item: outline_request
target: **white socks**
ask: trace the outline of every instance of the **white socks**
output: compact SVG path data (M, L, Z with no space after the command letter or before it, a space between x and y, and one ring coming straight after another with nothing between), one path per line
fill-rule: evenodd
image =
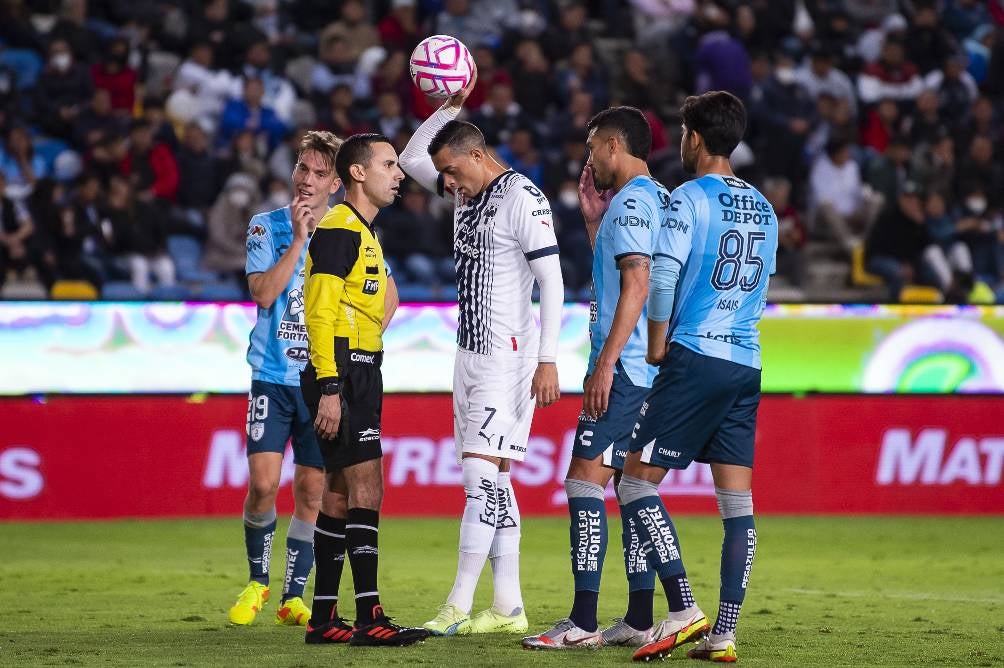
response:
M501 471L497 476L498 499L496 526L494 537L489 555L493 573L494 594L493 607L500 614L511 616L522 611L523 604L519 578L519 547L521 531L519 510L511 484L510 473Z
M447 601L466 613L470 612L476 587L486 559L490 557L493 572L494 596L493 608L497 612L508 616L519 613L523 607L519 579L520 516L508 472L502 473L489 461L475 457L469 457L462 460L462 467L466 501L460 529L459 556L456 580Z
M462 468L466 501L460 529L458 569L454 585L447 601L466 613L470 612L477 583L493 542L496 518L498 468L492 463L481 458L469 457L462 460Z

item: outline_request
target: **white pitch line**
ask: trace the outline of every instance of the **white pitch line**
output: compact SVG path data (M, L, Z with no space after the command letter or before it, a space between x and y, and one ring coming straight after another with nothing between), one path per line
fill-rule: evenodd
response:
M915 600L925 600L970 603L981 603L1004 604L1004 597L983 597L949 596L933 594L922 592L894 592L832 591L813 589L789 588L784 590L792 593L815 596L827 596L831 595L846 598L877 598Z

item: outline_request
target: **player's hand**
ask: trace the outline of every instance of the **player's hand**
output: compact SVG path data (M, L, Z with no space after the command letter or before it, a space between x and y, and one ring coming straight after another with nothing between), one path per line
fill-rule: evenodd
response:
M448 98L444 106L448 108L461 108L466 100L474 89L477 79L477 67L472 61L473 67L470 80L467 85L459 92Z
M597 366L586 381L584 387L583 412L591 419L597 419L607 412L609 395L613 380L613 369Z
M315 218L313 212L305 198L298 195L294 197L291 206L291 212L294 236L294 240L304 243L307 239L310 231L316 224Z
M540 408L549 406L557 401L560 397L560 391L557 371L555 363L546 363L542 362L537 365L532 381L530 394L531 398L536 398L536 406Z
M595 185L593 173L591 167L587 165L583 168L578 185L578 196L581 210L587 225L595 225L599 223L608 206L612 195L609 190L598 192Z
M650 365L658 366L662 363L666 356L667 352L667 346L665 340L658 341L654 341L650 339L648 343L646 358L646 362Z
M314 422L314 425L317 435L327 440L332 440L337 436L341 418L341 395L322 395L319 404L317 417Z

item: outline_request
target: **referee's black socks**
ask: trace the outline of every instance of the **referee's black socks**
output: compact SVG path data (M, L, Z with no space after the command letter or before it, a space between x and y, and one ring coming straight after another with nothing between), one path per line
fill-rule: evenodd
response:
M379 511L363 508L348 508L345 536L349 561L351 566L355 591L356 607L356 626L361 627L372 623L375 616L382 615L377 584L378 576L378 537Z
M313 628L331 621L336 611L340 581L344 565L346 545L346 520L329 516L320 511L317 518L314 535L315 575L315 584L310 623Z

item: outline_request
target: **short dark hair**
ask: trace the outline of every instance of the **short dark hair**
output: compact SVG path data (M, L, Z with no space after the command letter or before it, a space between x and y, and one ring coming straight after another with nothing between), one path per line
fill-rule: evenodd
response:
M354 134L344 141L337 153L335 161L335 168L338 175L347 187L351 182L350 167L354 164L368 165L373 156L372 145L378 143L392 143L387 137L381 134L371 133Z
M851 146L851 142L841 137L837 136L828 140L825 146L825 151L828 157L832 159L838 154Z
M587 132L608 130L616 132L622 137L629 154L643 160L647 160L651 149L652 139L651 128L645 116L639 109L629 106L616 106L599 112L591 118L586 127Z
M446 146L457 153L477 149L488 150L483 133L474 125L467 122L452 120L442 127L433 138L428 148L429 155L435 155Z
M729 157L741 141L746 129L746 110L742 100L727 91L711 91L700 95L687 97L681 108L682 120L688 130L700 133L707 151L713 155Z

